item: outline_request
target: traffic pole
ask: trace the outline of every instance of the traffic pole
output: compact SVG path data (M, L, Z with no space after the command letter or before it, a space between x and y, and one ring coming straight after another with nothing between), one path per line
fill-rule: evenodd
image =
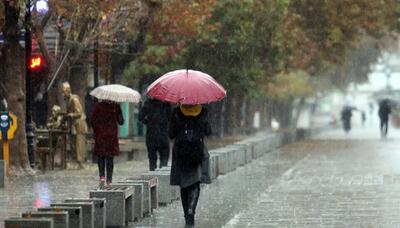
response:
M27 0L26 3L25 27L25 68L25 72L26 100L26 123L25 121L27 144L27 149L30 166L33 168L35 167L34 144L34 133L32 115L33 92L31 76L31 70L29 66L29 61L31 57L32 53L31 26L32 26L31 15L31 0Z
M3 148L3 158L6 164L6 175L9 176L10 170L9 152L9 144L7 140L2 140Z

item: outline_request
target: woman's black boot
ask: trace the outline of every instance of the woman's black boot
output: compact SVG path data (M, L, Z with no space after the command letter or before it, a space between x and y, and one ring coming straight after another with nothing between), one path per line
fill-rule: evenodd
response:
M194 227L194 223L195 223L194 219L195 215L193 214L189 214L186 216L185 217L186 224L185 222L185 227Z

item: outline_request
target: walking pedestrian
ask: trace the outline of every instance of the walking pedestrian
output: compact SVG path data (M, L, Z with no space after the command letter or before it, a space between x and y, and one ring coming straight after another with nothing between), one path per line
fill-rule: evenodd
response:
M348 133L351 129L351 122L352 112L353 108L351 106L347 105L345 106L344 106L341 112L341 119L343 123L343 127L345 132Z
M102 189L106 183L108 186L112 181L113 172L114 164L113 157L120 154L118 139L118 124L122 125L124 121L121 109L119 104L114 102L108 101L99 101L95 103L93 108L91 118L91 122L94 134L94 139L95 143L94 148L94 152L97 156L98 163L99 177L100 177L99 188Z
M86 135L87 131L86 116L84 113L79 96L72 93L70 85L68 82L63 82L63 93L65 101L66 101L67 123L69 131L70 144L72 153L76 156L76 159L78 164L78 168L81 169L83 168L83 164L86 159Z
M382 138L386 138L388 130L388 124L389 116L391 112L391 108L390 101L391 100L385 99L379 103L379 108L378 113L380 120L380 128L381 136Z
M144 104L139 113L139 120L147 126L146 139L146 145L148 153L149 165L149 170L154 171L157 167L157 161L159 156L160 160L159 167L167 166L169 158L170 151L170 147L169 143L168 134L169 121L171 116L171 108L170 104L151 98L149 98Z
M175 139L173 148L172 163L170 179L170 184L180 186L181 199L184 215L186 227L193 227L195 223L195 217L196 207L199 199L200 191L200 183L204 183L209 184L211 181L208 170L209 155L203 137L211 135L211 128L207 118L207 110L200 105L182 105L173 110L169 132L169 138Z
M361 113L361 118L362 126L364 127L366 120L366 114L364 110L362 110Z

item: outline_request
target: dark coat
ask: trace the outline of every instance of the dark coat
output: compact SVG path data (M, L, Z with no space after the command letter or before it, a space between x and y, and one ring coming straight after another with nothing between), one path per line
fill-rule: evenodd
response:
M142 123L146 124L147 128L146 136L153 138L163 137L168 138L168 133L169 123L171 115L171 108L170 104L155 99L151 99L146 100L139 112L139 116L138 118Z
M344 121L348 121L350 120L352 116L352 112L353 108L349 106L346 106L342 109L341 114L341 119Z
M95 144L94 149L94 153L97 155L108 156L112 156L119 155L118 130L118 124L122 125L124 121L120 105L116 103L99 102L94 105L91 117L91 123L93 128Z
M187 187L197 182L206 183L208 184L211 183L210 175L208 167L209 167L209 154L206 145L204 145L204 157L202 163L194 166L189 166L177 155L177 151L181 148L174 143L172 157L172 162L170 180L170 185L178 185L182 188ZM188 117L184 116L179 107L174 109L172 114L169 131L169 137L174 140L179 135L178 133L181 129L187 118L195 118L197 126L204 136L209 136L211 133L211 128L209 123L207 119L207 111L204 107L201 112L198 116L194 117Z
M379 107L378 114L381 120L388 120L389 116L389 115L391 112L391 106L389 101L387 100L382 101L379 105Z

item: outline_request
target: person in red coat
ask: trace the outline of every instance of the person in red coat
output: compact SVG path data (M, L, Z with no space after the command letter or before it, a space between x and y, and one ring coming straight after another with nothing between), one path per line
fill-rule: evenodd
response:
M98 158L98 166L100 179L99 188L103 188L106 182L108 186L112 182L113 168L114 164L113 157L119 155L118 130L118 124L122 125L124 121L121 109L119 104L114 102L108 101L99 101L95 103L93 108L91 118L91 122L94 134L94 139L95 143L94 148L94 153Z

